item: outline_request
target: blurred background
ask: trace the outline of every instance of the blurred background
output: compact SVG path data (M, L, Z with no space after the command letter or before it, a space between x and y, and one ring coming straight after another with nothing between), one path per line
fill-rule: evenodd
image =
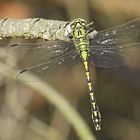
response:
M97 100L102 116L102 128L101 132L95 132L94 126L91 119L90 105L86 80L84 70L80 66L76 66L71 70L55 78L55 80L51 80L53 87L59 91L63 97L67 99L72 105L75 110L80 113L91 130L98 140L140 140L140 64L139 62L135 68L128 67L107 69L103 68L92 69L93 82L95 83L95 91ZM74 140L79 140L79 138L73 129L58 110L34 90L27 87L16 81L14 82L0 74L0 140ZM99 31L119 25L136 18L140 16L140 1L136 0L70 0L0 0L0 19L7 17L20 19L27 18L36 18L36 17L48 19L69 21L79 17L85 19L89 22L94 21L94 26L97 31ZM12 63L18 66L19 62L19 58L15 56L11 58L3 58L10 64ZM12 39L0 41L2 48L13 42ZM26 111L26 115L22 112Z

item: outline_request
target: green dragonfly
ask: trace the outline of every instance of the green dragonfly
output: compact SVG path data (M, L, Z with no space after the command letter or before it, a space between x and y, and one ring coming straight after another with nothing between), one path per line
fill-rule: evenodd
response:
M89 68L90 64L96 67L107 68L111 68L128 65L130 63L138 61L135 53L136 52L140 54L140 18L138 18L125 24L118 26L114 28L98 32L93 29L93 24L87 24L85 20L78 18L69 23L66 28L66 38L69 38L69 41L49 41L41 43L20 43L11 45L9 49L20 54L27 52L26 58L25 56L23 61L29 62L35 59L34 64L29 66L25 65L24 69L20 73L21 75L28 71L34 72L37 74L42 75L42 77L47 79L48 76L55 71L59 73L59 71L63 71L67 67L79 63L83 63L83 67L84 67L88 85L90 99L91 105L92 119L96 130L101 130L101 116L98 105L97 105L94 91L94 87L92 83Z

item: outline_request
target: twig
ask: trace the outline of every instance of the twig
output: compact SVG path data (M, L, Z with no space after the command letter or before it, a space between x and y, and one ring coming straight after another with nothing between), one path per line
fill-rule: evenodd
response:
M64 40L66 39L64 35L65 29L68 22L53 20L48 20L40 18L26 19L15 19L5 18L0 20L0 38L1 40L5 38L14 38L19 37L27 39L35 39L40 38L46 40Z

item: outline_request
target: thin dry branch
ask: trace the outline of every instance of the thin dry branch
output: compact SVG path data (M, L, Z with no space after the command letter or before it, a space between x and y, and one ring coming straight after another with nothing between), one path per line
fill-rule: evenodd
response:
M14 38L19 37L27 39L35 39L40 38L46 40L65 40L64 32L65 32L66 25L68 22L61 21L55 20L48 20L40 18L36 18L30 19L32 18L26 19L15 19L5 18L0 20L0 38L1 40L5 38Z

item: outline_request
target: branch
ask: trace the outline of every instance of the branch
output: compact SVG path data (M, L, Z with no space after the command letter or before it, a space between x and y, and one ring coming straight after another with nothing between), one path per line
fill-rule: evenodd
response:
M5 63L0 63L0 73L6 77L7 77L13 80L17 80L29 87L34 89L35 90L47 100L48 100L63 114L65 118L73 127L77 133L81 140L96 140L96 138L95 138L90 130L87 125L81 117L64 98L55 90L52 87L41 80L29 73L27 73L23 76L25 77L17 78L16 79L17 71L17 70L10 67ZM26 81L40 81L38 82L24 82Z
M0 20L0 38L1 40L5 38L12 38L21 37L27 39L35 39L40 38L46 40L64 40L66 39L64 35L65 29L68 22L53 20L48 20L40 18L26 19L15 19L5 18Z

